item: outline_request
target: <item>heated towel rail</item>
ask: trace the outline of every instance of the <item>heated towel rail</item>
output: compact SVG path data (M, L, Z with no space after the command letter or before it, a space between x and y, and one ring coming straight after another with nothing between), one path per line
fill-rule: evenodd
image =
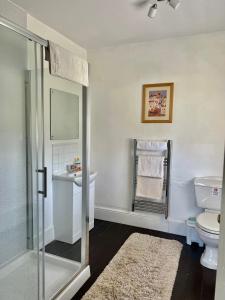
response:
M140 211L156 213L165 215L166 220L168 218L169 206L169 197L170 177L171 155L171 146L172 142L171 140L167 140L167 148L162 155L166 158L164 158L164 170L163 185L162 198L160 201L153 199L149 198L139 197L136 196L137 178L138 155L137 154L137 141L135 138L133 141L134 165L133 195L132 210L133 211Z

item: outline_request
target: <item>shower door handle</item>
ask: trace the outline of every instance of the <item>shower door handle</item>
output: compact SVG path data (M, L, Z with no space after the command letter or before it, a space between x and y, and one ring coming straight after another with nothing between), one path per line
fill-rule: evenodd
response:
M43 191L38 190L38 193L43 195L45 199L47 196L47 167L42 168L44 169L38 169L37 172L39 173L43 173Z

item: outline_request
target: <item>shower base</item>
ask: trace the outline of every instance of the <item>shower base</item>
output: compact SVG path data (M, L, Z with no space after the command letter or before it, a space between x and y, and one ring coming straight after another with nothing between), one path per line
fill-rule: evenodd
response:
M34 251L29 251L18 258L4 267L0 269L0 300L29 300L38 299L37 276L37 255ZM80 263L49 254L45 253L45 278L46 300L52 299L57 292L61 289L79 272L80 268Z

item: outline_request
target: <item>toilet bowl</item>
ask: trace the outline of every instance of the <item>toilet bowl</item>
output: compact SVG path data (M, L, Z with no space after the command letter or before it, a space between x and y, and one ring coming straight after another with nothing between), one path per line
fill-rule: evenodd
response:
M203 266L210 269L216 270L217 268L218 254L219 234L219 230L218 213L214 212L204 212L198 216L196 221L197 225L196 227L199 235L201 239L204 243L205 245L205 249L201 257L200 261Z
M211 177L203 177L195 178L194 182L195 188L195 193L197 206L205 210L205 211L197 216L196 221L196 228L199 235L201 239L205 245L205 249L200 261L202 265L210 269L217 270L218 250L219 239L220 233L220 226L218 217L220 213L221 204L222 186L222 177L209 176Z

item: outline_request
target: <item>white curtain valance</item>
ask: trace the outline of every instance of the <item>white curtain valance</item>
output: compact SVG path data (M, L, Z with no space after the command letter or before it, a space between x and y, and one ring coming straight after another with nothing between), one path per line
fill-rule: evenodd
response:
M50 74L56 76L69 80L79 83L87 87L89 83L88 78L88 62L85 60L80 58L74 54L70 51L50 41L49 42L49 64Z

